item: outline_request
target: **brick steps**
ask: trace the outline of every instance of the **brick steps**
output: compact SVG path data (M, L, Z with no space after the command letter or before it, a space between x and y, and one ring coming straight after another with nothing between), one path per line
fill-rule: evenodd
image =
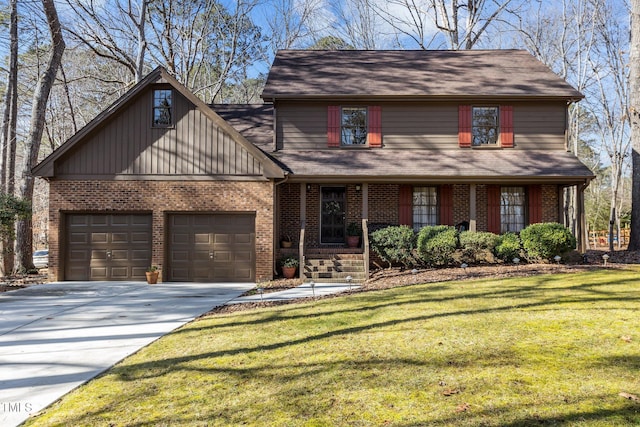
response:
M305 258L303 274L307 280L313 280L319 282L345 282L349 275L352 283L364 282L367 278L365 274L364 260L362 254L314 253L310 253Z

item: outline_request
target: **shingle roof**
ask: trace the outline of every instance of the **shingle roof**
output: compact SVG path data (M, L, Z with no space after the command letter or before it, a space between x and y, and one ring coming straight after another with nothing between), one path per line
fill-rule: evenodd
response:
M352 51L282 50L277 53L262 94L263 99L269 101L275 98L380 97L442 97L465 98L492 97L528 98L533 97L578 99L584 96L525 50L474 50L456 51L390 50Z
M210 107L221 117L238 131L242 135L253 144L266 151L271 151L273 144L273 104L211 104Z
M362 180L366 178L368 182L400 182L404 180L415 182L479 183L506 182L525 182L529 180L543 181L547 179L556 183L579 183L593 178L593 173L571 153L563 151L530 151L510 149L500 150L448 150L444 151L426 150L406 150L352 149L346 155L346 150L292 151L281 151L270 154L288 169L290 180Z

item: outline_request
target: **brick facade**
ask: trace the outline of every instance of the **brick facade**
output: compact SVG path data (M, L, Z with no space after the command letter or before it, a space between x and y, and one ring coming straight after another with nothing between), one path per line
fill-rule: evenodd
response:
M49 275L51 280L63 280L63 271L60 261L61 242L64 238L61 226L64 213L90 213L94 212L119 213L151 213L153 219L152 232L153 236L152 263L161 267L165 264L166 214L172 212L194 213L201 212L248 212L255 213L256 277L257 282L269 280L273 277L273 243L274 227L273 209L274 191L272 182L206 181L138 181L52 180L50 184L49 205Z

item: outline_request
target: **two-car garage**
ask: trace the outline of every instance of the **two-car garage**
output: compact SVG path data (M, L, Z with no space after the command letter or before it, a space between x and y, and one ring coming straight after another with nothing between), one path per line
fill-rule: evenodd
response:
M166 213L164 219L164 251L163 280L174 282L255 282L256 257L255 252L255 213ZM153 219L150 213L119 214L95 213L68 213L66 217L66 247L64 261L64 280L143 280L145 270L152 264L153 234Z

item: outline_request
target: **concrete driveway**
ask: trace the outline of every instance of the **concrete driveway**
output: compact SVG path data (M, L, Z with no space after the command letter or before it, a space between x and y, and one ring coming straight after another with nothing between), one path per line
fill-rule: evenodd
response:
M176 283L151 285L141 282L64 282L40 285L0 294L0 426L18 425L68 392L109 368L117 362L165 334L188 322L212 308L226 303L255 286L255 283L222 283L210 284Z

